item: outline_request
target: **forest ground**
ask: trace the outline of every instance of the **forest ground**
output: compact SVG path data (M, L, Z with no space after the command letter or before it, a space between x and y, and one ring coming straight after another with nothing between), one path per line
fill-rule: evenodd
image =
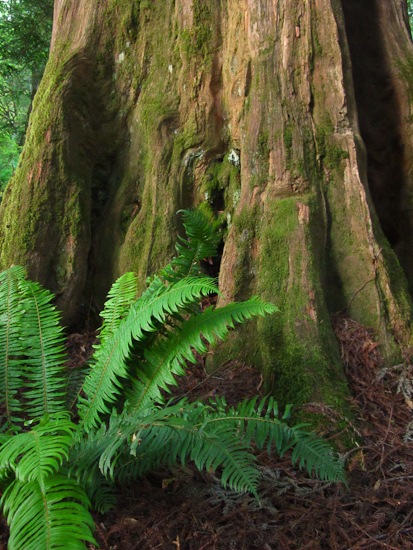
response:
M312 479L292 466L289 457L269 457L265 451L258 454L257 461L262 472L259 503L250 495L224 490L213 473L198 473L191 465L153 474L119 492L117 508L106 515L96 514L96 537L102 550L203 550L382 549L413 549L413 417L412 357L406 356L405 362L390 369L383 369L379 348L369 330L348 319L337 318L335 326L352 394L351 404L355 412L355 425L348 425L329 408L315 403L306 405L304 410L326 415L328 428L323 435L332 441L347 439L357 441L354 448L346 451L349 488ZM258 371L247 365L232 361L213 374L206 374L203 357L196 364L189 367L188 376L181 380L177 392L190 398L206 399L217 394L224 395L230 405L262 392L262 379ZM71 334L67 344L70 357L69 368L75 368L83 364L89 355L95 337L93 333ZM6 527L3 521L0 536L0 550L5 548Z

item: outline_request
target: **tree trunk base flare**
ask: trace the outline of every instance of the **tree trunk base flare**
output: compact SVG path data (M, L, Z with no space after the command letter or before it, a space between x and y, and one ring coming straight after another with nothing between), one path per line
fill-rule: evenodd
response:
M222 256L212 267L219 275L222 303L256 294L278 305L282 312L241 330L228 344L210 353L210 365L217 365L233 353L243 353L262 368L269 386L285 401L317 400L343 408L348 390L330 318L339 311L376 331L385 360L391 364L411 339L413 271L413 143L410 101L413 96L413 50L405 10L397 0L303 0L171 1L55 0L54 34L50 59L34 103L27 138L18 169L5 192L0 210L1 268L17 263L27 265L31 276L55 292L67 325L75 325L98 314L111 282L125 270L136 270L142 282L172 256L179 225L178 209L197 206L210 213L220 223L223 237Z

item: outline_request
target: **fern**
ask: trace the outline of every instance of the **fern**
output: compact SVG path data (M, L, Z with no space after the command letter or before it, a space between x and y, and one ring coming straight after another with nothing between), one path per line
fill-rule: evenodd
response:
M27 280L24 268L14 267L0 274L0 395L6 406L0 437L0 482L3 488L1 504L10 528L9 549L80 549L93 540L93 523L89 510L90 506L105 512L114 502L114 483L124 483L157 468L191 460L198 468L219 470L224 486L258 495L259 471L256 466L252 445L282 454L291 450L292 462L323 479L344 481L343 467L332 452L330 446L300 425L288 426L289 407L280 419L277 404L273 398L247 400L230 409L222 398L207 404L184 400L164 404L166 394L179 376L184 374L187 361L194 361L194 350L200 353L227 336L229 330L255 316L275 313L277 308L256 298L215 309L200 310L200 302L203 297L219 292L215 281L201 272L198 262L215 254L219 238L201 213L184 211L183 219L187 237L178 239L176 258L149 281L146 291L136 299L137 276L128 272L114 283L102 314L103 322L93 356L87 368L67 376L64 366L63 338L58 314L51 303L52 295L37 284Z
M20 433L8 439L0 448L0 469L11 469L18 480L25 481L40 480L58 471L64 460L68 458L68 451L72 444L77 427L69 419L68 412L52 417L46 417L36 426L27 432Z
M66 358L64 351L64 338L62 329L60 325L60 316L56 310L50 303L53 298L52 294L35 283L24 279L20 281L24 319L21 329L21 337L24 343L22 358L24 362L25 387L27 390L24 397L29 401L25 411L29 417L35 418L65 410L66 384L64 370L64 362Z
M232 304L218 309L207 308L201 315L190 318L181 325L177 333L172 332L169 338L159 340L151 347L145 350L143 363L138 367L137 377L133 382L132 390L128 394L131 409L143 408L152 402L161 402L161 390L167 390L169 385L176 384L174 376L184 374L184 365L187 360L195 362L192 348L201 354L207 351L206 342L213 345L219 339L223 339L227 336L229 328L233 327L236 322L242 322L255 316L276 312L275 306L263 303L257 297L245 302Z
M119 278L112 286L110 290L103 311L100 313L103 320L99 334L101 343L103 342L116 332L123 318L125 318L132 304L136 301L137 293L137 277L135 273L129 272Z
M101 413L110 413L110 405L114 403L122 389L121 379L128 378L128 370L126 360L129 356L133 340L139 341L147 334L156 330L156 321L163 323L167 316L176 312L185 305L217 291L214 282L207 278L185 278L167 287L162 287L156 292L151 295L146 295L131 308L128 316L120 323L119 328L113 335L97 347L92 359L92 369L84 384L83 388L86 398L79 397L79 413L86 431L99 423Z
M22 386L23 375L18 357L21 353L21 331L23 310L20 305L19 281L26 276L23 268L16 266L0 274L0 397L5 409L5 422L3 428L9 428L22 421L21 413L22 407L17 397L17 393Z
M292 459L294 463L299 459L299 466L323 479L346 482L342 465L335 457L330 446L312 433L303 431L302 426L290 427L283 419L279 419L276 401L270 397L257 404L257 399L248 400L234 408L229 409L223 400L205 405L197 402L190 404L184 400L152 411L137 412L133 415L112 416L108 429L101 428L95 433L88 434L88 438L76 451L76 470L88 472L99 459L99 470L107 477L124 483L153 469L175 464L178 460L184 463L190 458L199 469L220 469L222 483L236 490L256 493L259 478L251 448L252 441L260 449L266 446L270 454L275 449L280 456L292 448Z
M53 550L57 549L66 550L85 550L84 540L96 544L91 533L95 524L88 511L89 501L84 491L74 480L62 475L57 474L46 478L41 482L37 480L29 482L23 482L16 480L6 488L2 498L3 511L10 528L10 536L8 546L9 550Z
M298 464L300 468L304 468L311 473L320 479L338 482L345 482L345 476L342 464L336 458L327 442L317 437L314 433L306 432L296 429L294 432L294 448L292 454L292 464Z
M217 255L217 249L220 238L212 225L206 219L204 214L198 210L181 210L183 224L186 234L186 238L178 237L176 247L177 255L170 264L163 269L159 275L162 279L169 281L176 281L188 276L201 275L200 264L201 261Z
M46 418L28 432L16 435L8 439L0 448L0 469L13 471L15 479L5 490L1 500L5 516L10 526L11 534L9 542L9 549L30 549L84 548L83 540L95 541L92 536L93 520L88 511L89 502L83 489L74 481L58 473L63 463L67 460L77 427L68 419L68 414L64 413L53 418Z
M128 479L140 476L149 471L162 466L171 466L179 460L183 463L190 458L199 469L222 468L222 483L238 490L255 492L258 478L258 471L253 465L255 458L248 447L241 439L234 437L234 430L223 425L214 425L213 429L208 430L201 428L200 416L202 407L199 403L191 404L182 401L177 405L156 410L144 416L140 414L122 416L112 421L102 440L102 434L89 434L90 439L86 445L76 449L76 471L88 471L97 457L93 450L91 455L89 450L96 447L95 442L100 449L99 469L105 476L124 482Z
M244 401L236 407L227 408L225 402L218 403L218 412L209 415L205 422L205 426L218 423L232 428L247 445L253 441L259 450L266 446L270 455L274 446L279 455L283 456L285 452L292 449L292 462L307 470L308 474L314 474L320 479L345 483L345 476L342 464L337 459L328 443L311 432L307 432L302 429L305 425L298 425L291 427L283 420L290 415L288 406L282 418L278 419L278 403L271 397L262 399L257 405L257 398ZM217 402L213 402L212 406L217 406Z
M21 403L15 399L17 391L23 387L28 404L25 408L25 414L34 419L57 411L65 410L65 381L63 371L64 358L62 329L59 315L50 303L54 296L36 283L26 280L25 270L20 267L12 267L0 275L0 317L5 319L0 325L0 345L3 351L1 356L0 371L2 379L0 394L6 404L6 427L16 428L23 418L13 415L21 410Z

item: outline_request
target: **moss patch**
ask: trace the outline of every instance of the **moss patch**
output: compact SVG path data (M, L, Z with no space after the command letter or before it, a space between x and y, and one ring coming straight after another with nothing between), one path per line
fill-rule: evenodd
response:
M313 239L310 227L305 224L300 224L298 214L298 203L305 204L311 210L312 204L311 195L298 199L293 198L278 200L269 205L264 217L260 234L260 295L274 302L280 307L281 313L259 321L258 330L260 345L259 352L260 360L272 382L275 393L282 402L303 403L311 399L321 400L334 406L339 406L347 390L327 312L320 289L319 266L314 267Z
M323 124L318 125L316 133L317 152L321 163L327 170L335 172L340 172L342 167L342 161L349 158L349 155L347 151L340 148L334 142L334 128L330 120L328 118Z
M181 31L180 40L183 50L187 57L190 57L196 55L204 59L208 57L210 53L212 34L211 22L212 14L212 10L208 3L201 0L193 0L192 5L193 19L193 23L192 27Z

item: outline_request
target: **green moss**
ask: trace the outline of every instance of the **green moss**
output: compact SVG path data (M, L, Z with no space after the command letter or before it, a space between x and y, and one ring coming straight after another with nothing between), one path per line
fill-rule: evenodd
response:
M152 6L153 3L152 0L140 0L139 4L141 10L150 10Z
M63 63L58 64L56 55L51 57L46 68L43 79L35 98L24 150L20 160L19 167L5 194L4 209L2 216L2 221L6 230L2 242L0 266L8 267L12 263L26 264L28 251L34 248L43 230L51 226L56 220L52 219L50 208L51 197L48 189L38 181L49 167L52 160L51 149L45 142L46 137L52 130L55 136L62 132L62 125L61 114L58 110L58 99L70 78L70 74L65 70L64 59L64 53L61 53ZM54 147L53 156L62 154L60 147ZM58 187L58 180L54 183ZM24 223L17 222L24 219ZM58 203L57 196L54 200Z
M396 65L398 68L400 75L406 83L409 96L410 102L413 102L413 57L409 52L406 57L403 59L396 60Z
M254 280L254 272L255 268L254 263L255 259L253 258L251 253L254 241L257 236L258 228L259 209L257 205L252 208L244 208L234 219L234 225L237 250L237 260L234 271L233 277L234 277L235 299L247 299L252 293L252 289L251 285Z
M315 56L318 58L321 58L323 54L323 50L321 44L319 40L318 34L314 33L313 36L313 44Z
M266 130L261 130L258 137L258 144L257 142L259 156L264 158L268 157L269 151L269 138L268 131Z
M255 338L259 340L258 356L270 385L278 398L282 402L304 403L312 398L339 407L347 391L344 377L342 372L337 348L329 322L328 313L323 303L318 272L319 266L313 267L311 227L299 224L297 202L305 203L312 209L312 195L300 197L299 201L295 198L276 200L267 205L260 233L259 294L279 306L281 313L259 321ZM308 307L314 299L314 308L320 318L315 319L310 316ZM311 299L308 288L314 293Z
M334 171L340 171L342 161L349 158L348 151L342 149L334 144L334 128L330 120L328 120L317 127L316 136L317 150L321 163L328 169Z
M197 146L200 142L200 138L195 118L194 116L187 118L183 127L178 130L173 140L173 144L172 163L175 165L179 165L182 161L183 155L189 150Z
M284 128L283 137L284 144L287 154L291 151L293 144L293 130L292 126L288 125Z
M193 26L189 29L185 29L181 32L180 37L181 46L186 56L191 57L195 55L205 59L209 56L211 50L212 30L212 10L209 4L201 0L193 0L192 6L193 14Z
M201 196L212 205L219 203L224 210L232 211L236 205L236 193L240 188L240 170L239 165L234 164L229 158L229 153L226 153L222 159L215 161L210 164L201 180L200 187Z
M285 151L286 159L286 165L287 169L291 169L291 164L293 153L292 155L293 141L293 127L290 125L286 125L283 132L283 139Z
M249 234L250 238L254 237L258 229L257 223L258 223L257 217L258 211L258 207L256 206L252 208L244 207L234 220L234 226L238 234L247 233Z
M142 106L140 112L141 117L140 122L147 136L152 135L153 130L158 128L161 122L170 116L174 115L176 111L176 102L161 90L151 84L148 88L144 87L142 102Z
M238 258L234 276L240 280L236 298L243 298L254 292L279 306L280 312L249 324L234 334L228 344L214 352L214 364L224 361L229 354L236 357L242 352L243 359L261 367L265 375L268 390L274 394L282 406L288 403L303 404L309 401L322 402L334 408L342 418L351 417L351 410L347 404L348 390L340 359L336 341L330 325L329 318L320 290L319 265L313 267L314 255L312 249L313 229L311 225L301 225L298 218L298 202L307 204L310 208L314 208L315 201L312 195L297 198L278 199L267 203L263 215L258 209L252 210L245 208L234 221ZM259 256L251 261L251 244L257 239L260 244ZM318 317L315 321L310 315L308 307L313 298ZM251 269L256 270L252 281L248 274ZM324 419L312 418L313 425ZM258 287L253 288L253 282L258 280Z
M276 284L275 293L278 294L281 289L287 284L289 268L289 237L298 225L297 208L297 201L294 197L282 200L274 201L267 210L266 217L268 223L263 224L263 228L261 232L262 256L261 265L261 270L264 280L271 280L271 286Z

